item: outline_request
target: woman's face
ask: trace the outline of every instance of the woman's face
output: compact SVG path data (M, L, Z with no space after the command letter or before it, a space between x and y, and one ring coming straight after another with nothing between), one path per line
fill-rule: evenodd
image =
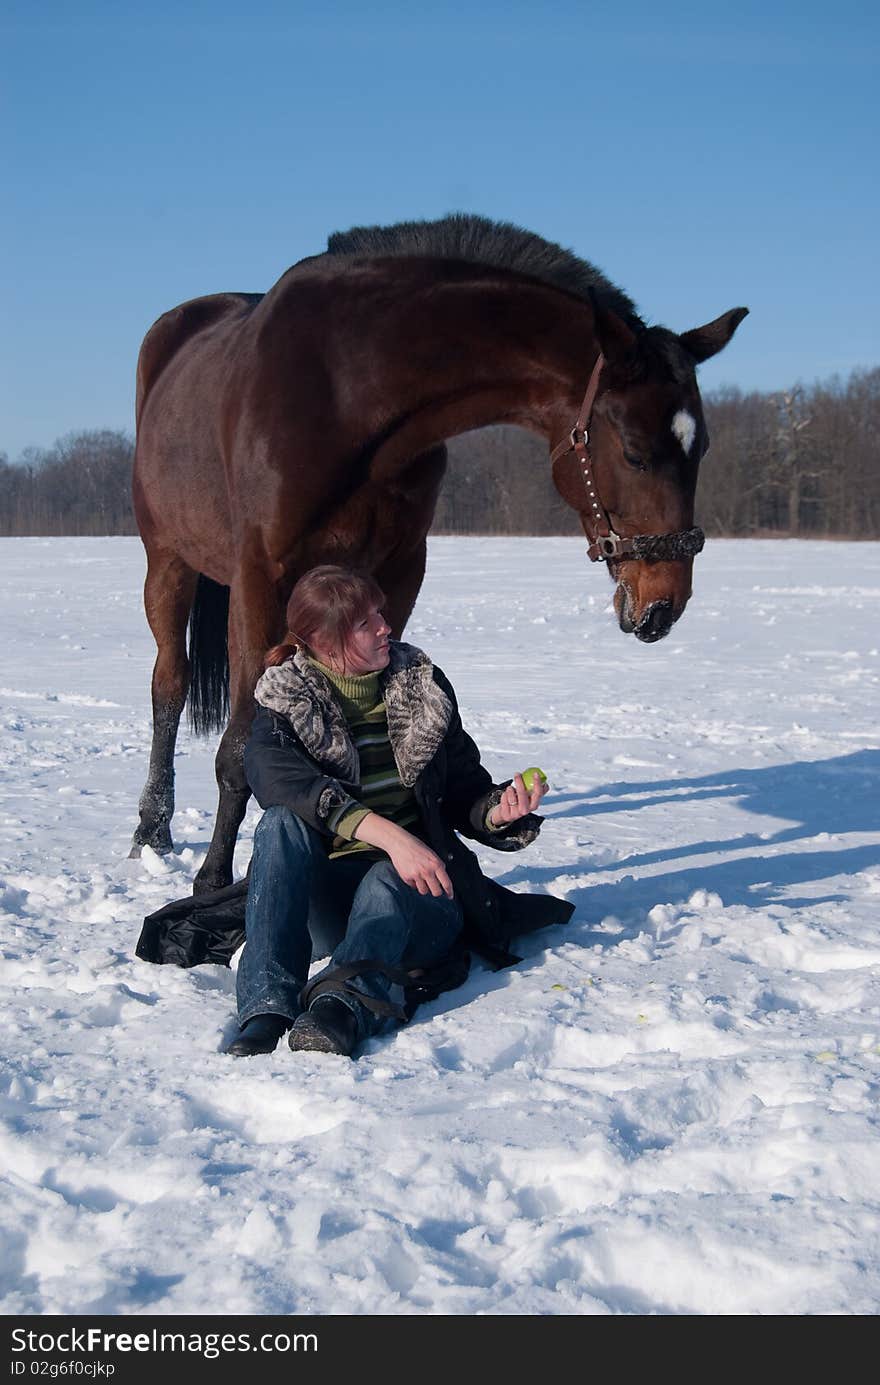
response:
M390 656L389 639L391 628L387 623L380 607L372 604L356 619L344 650L332 650L323 646L313 637L311 642L318 659L329 667L338 669L342 663L341 673L348 676L358 676L384 669L388 664Z

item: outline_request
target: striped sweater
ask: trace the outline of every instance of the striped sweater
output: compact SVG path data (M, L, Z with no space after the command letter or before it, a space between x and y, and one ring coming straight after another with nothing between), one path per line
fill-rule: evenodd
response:
M326 824L334 835L329 852L330 858L366 851L385 855L368 843L355 839L354 831L371 810L418 836L421 819L413 791L401 784L389 738L385 705L380 692L378 672L357 676L342 676L313 658L313 663L332 685L359 756L361 769L359 799L350 799L331 814Z

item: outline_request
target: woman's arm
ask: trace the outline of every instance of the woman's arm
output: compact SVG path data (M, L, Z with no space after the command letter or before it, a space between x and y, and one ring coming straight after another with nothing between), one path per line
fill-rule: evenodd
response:
M354 828L354 837L386 852L400 877L422 895L429 894L439 898L443 893L453 899L453 887L443 862L437 854L417 837L379 814L371 810Z
M322 773L313 759L306 753L289 724L281 715L262 707L257 710L245 748L244 765L247 782L261 808L284 806L311 825L326 833L330 832L327 819L338 814L340 809L347 811L359 806L339 780Z

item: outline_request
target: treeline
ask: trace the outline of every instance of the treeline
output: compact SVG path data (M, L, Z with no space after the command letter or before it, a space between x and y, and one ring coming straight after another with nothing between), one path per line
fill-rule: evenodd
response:
M701 467L696 518L710 536L824 536L880 539L880 368L853 372L848 378L775 393L718 390L703 397L712 445ZM136 533L129 490L134 441L124 432L103 430L70 434L47 450L29 449L14 466L0 453L0 535L104 535ZM546 444L520 429L494 427L451 440L450 461L432 532L446 534L579 534L579 521L552 486Z
M713 392L706 412L712 445L701 469L698 491L698 516L707 533L718 535L747 535L838 536L862 539L880 537L880 368L853 372L844 383L840 379L774 394L744 393L731 389Z
M49 535L116 535L137 533L131 502L131 470L134 447L132 438L122 431L96 430L71 434L57 441L49 450L28 448L17 464L10 464L5 455L0 455L0 536Z

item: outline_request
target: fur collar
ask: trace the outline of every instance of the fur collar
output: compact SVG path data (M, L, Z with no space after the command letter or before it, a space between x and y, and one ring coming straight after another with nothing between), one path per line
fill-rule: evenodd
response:
M258 704L282 715L289 721L307 753L329 772L352 784L360 783L359 756L329 680L299 651L281 665L267 669L257 683L254 696ZM453 707L449 697L434 680L434 667L425 653L409 644L391 641L389 666L379 674L379 687L386 706L389 738L402 785L412 787L443 741L452 719Z

